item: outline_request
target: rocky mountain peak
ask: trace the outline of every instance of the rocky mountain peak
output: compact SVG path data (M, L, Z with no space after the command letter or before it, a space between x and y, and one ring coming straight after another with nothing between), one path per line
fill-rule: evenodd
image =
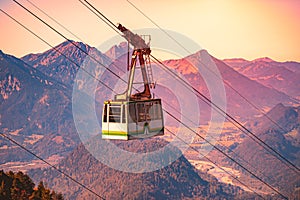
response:
M92 57L91 60L96 60L101 63L105 65L111 62L110 58L109 58L100 52L95 48L91 47L88 45L81 42L77 42L68 40L47 51L43 53L37 54L29 54L20 59L44 73L46 75L53 78L57 81L71 87L76 76L78 70L83 62L88 56Z
M263 58L259 58L252 61L253 62L265 62L270 63L268 62L273 62L275 61L268 57L261 57Z
M266 115L267 116L261 116L261 117L250 122L249 121L249 126L256 132L259 134L264 134L276 131L278 133L277 134L281 135L286 133L297 127L300 123L299 118L299 113L297 112L297 108L283 105L282 103L279 103L269 111ZM273 123L270 123L270 119L272 119Z
M267 113L268 116L275 121L280 125L283 127L287 127L287 128L295 124L295 123L299 123L298 120L298 114L294 107L285 106L281 103L279 104L278 104L271 110Z
M128 49L127 42L122 42L118 45L115 45L110 48L110 49L105 52L105 55L112 59L113 60L115 60L122 56L127 55Z

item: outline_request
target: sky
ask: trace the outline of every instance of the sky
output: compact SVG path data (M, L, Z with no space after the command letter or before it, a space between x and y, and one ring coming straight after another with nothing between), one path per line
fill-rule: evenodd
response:
M243 58L249 60L267 56L276 61L300 61L300 0L171 0L129 0L162 28L174 31L184 35L197 43L215 57L220 59L231 58ZM72 40L83 42L95 47L117 34L92 13L77 0L17 0L22 4ZM0 11L0 49L5 53L20 57L30 53L37 53L46 51L49 47L4 14ZM107 16L113 23L121 23L132 30L146 28L158 28L125 0L88 0L92 4ZM59 44L65 40L36 19L11 0L0 0L0 8L15 18L49 43L54 46ZM60 23L76 34L76 38L58 25L34 7L31 3L33 3Z

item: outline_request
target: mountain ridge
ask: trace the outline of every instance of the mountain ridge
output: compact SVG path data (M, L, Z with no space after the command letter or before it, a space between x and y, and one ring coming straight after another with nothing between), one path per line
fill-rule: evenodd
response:
M300 111L299 107L284 106L283 104L278 104L267 113L267 116L273 120L277 124L270 124L266 116L263 116L252 121L247 124L247 127L256 133L259 138L279 153L296 166L300 166L300 123ZM271 181L271 183L275 183L274 186L279 188L280 190L285 191L287 195L296 191L297 187L300 188L300 178L295 171L292 166L289 167L275 157L249 138L246 138L235 150L235 152L251 163L256 167L256 170L265 174L266 181Z
M31 67L23 61L10 55L2 54L0 61L1 68L0 75L0 81L3 83L9 79L18 80L18 88L9 92L10 95L4 98L0 95L0 102L1 116L0 127L1 131L28 148L32 150L40 149L38 154L46 158L58 152L66 152L71 150L73 145L78 142L79 139L74 128L73 124L70 100L71 96L70 88L48 76L36 69ZM33 159L33 157L17 147L1 138L2 147L0 151L2 159L0 163L12 161L21 161ZM64 143L55 143L51 146L44 145L41 141L45 141L49 135L64 135ZM2 86L1 93L8 89ZM21 155L24 157L22 160ZM12 87L8 85L8 88ZM72 135L74 132L76 135Z
M243 120L249 119L253 116L262 114L261 112L249 105L248 101L249 101L261 110L269 109L279 103L283 103L287 105L291 104L296 101L292 98L291 98L286 94L273 88L270 88L254 80L253 80L234 69L222 61L218 59L211 56L212 60L216 65L220 73L223 80L219 81L226 82L224 85L226 93L227 99L227 109L229 113ZM201 74L201 71L204 67L201 61L203 50L201 50L185 58L174 60L168 60L164 62L167 66L177 71L182 72L185 77L190 83L192 85L202 93L210 99L208 88ZM210 75L213 79L216 75L211 70ZM192 66L193 68L189 67L190 71L186 70L187 66ZM247 110L239 109L246 106ZM201 70L197 71L198 67ZM247 101L244 101L246 97ZM237 90L239 94L236 93Z
M81 42L66 41L42 53L34 54L28 54L20 59L32 66L34 68L38 69L46 75L53 78L58 82L62 83L71 87L73 86L73 82L80 67L86 59L89 60L96 60L104 65L108 65L111 63L111 59L104 54L99 51L95 48ZM68 57L69 59L64 58Z
M86 180L83 182L92 189L108 199L118 199L122 198L127 199L171 199L194 198L208 198L212 199L229 198L233 198L233 194L245 194L251 196L250 194L244 193L237 187L229 186L224 184L220 184L212 177L196 171L191 165L183 156L166 167L153 172L135 174L118 171L108 167L98 161L90 155L81 144L76 150L60 163L59 168L70 174L78 180ZM64 189L68 184L68 190L67 199L96 199L88 192L84 191L68 180L59 176L55 171L49 169L41 171L30 171L32 177L40 177L39 174L43 174L43 180L55 178L51 187L59 191ZM128 151L132 151L136 152L140 150L144 151L145 148L157 148L153 145L158 144L164 146L166 142L158 138L144 140L121 142L117 142L119 148L124 148ZM90 177L83 178L84 172L89 171ZM127 144L135 142L134 148Z
M261 59L257 59L253 61L241 62L237 62L233 59L228 59L224 61L226 63L234 69L252 80L254 80L269 88L273 88L286 94L294 98L299 102L300 97L300 93L299 89L300 85L299 75L300 69L300 63L294 62L279 62Z

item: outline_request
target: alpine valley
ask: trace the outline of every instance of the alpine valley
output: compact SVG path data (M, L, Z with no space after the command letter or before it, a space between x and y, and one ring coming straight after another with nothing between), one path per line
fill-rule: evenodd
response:
M66 41L43 53L31 54L18 58L0 51L0 131L7 136L74 179L107 199L279 199L283 198L269 187L215 149L207 154L207 158L199 157L198 148L205 144L200 138L195 137L188 150L175 161L163 168L153 172L131 173L115 170L98 161L84 146L77 132L73 116L72 98L74 84L79 85L86 81L77 77L78 71L89 64L92 68L84 71L94 75L93 79L98 81L95 96L95 101L112 98L114 94L98 82L112 86L116 85L118 80L109 70L120 76L125 76L127 68L127 46L123 43L114 46L106 52L100 52L95 48L80 42ZM221 60L209 55L213 62L217 67L221 75L226 94L226 111L260 139L299 169L300 165L300 62L278 62L268 58L260 58L250 61L239 58ZM258 176L261 180L270 185L290 199L300 199L300 172L282 159L255 142L248 134L242 131L228 120L225 120L222 132L218 136L216 146ZM1 170L22 171L28 173L34 181L45 180L50 188L63 194L65 199L99 199L95 195L37 158L6 138L0 137ZM209 53L205 50L201 50L181 59L174 59L162 61L170 70L180 74L196 89L210 98L210 92L201 73L204 56ZM146 151L150 152L169 143L175 137L166 131L166 135L153 138L128 141L115 141L114 144L120 148L137 153ZM177 103L175 92L159 86L159 81L165 78L162 72L154 70L157 83L157 93L161 99L170 103L174 110L193 109L194 105ZM209 125L211 106L198 99L199 106L201 111L200 116L199 133L205 135L205 131ZM176 123L165 114L166 120L165 126L176 133ZM102 110L102 101L95 109L100 123ZM180 91L183 96L189 97L189 92ZM158 68L158 63L152 63L154 67ZM150 160L148 165L156 165ZM172 147L175 153L180 150ZM114 157L111 161L122 158ZM84 99L86 94L82 94Z

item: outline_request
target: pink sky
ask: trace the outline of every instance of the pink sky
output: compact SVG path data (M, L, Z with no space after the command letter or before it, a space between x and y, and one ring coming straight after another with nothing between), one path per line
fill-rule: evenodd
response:
M206 49L214 56L221 59L236 57L251 60L260 57L269 57L278 61L286 61L291 60L300 61L300 22L300 1L295 0L189 0L162 1L155 0L149 1L131 0L135 5L141 9L153 20L163 28L169 29L183 34L197 42L200 46ZM115 34L109 27L100 21L76 0L52 1L30 0L31 1L79 36L85 42L93 46L97 46ZM20 57L32 52L36 53L46 51L49 47L33 36L6 16L0 12L0 24L1 30L0 49L6 53ZM89 0L93 4L115 23L119 22L132 29L149 28L157 28L140 14L126 1L109 1ZM0 1L0 8L12 15L23 23L51 44L56 45L64 41L61 37L39 22L10 0ZM29 4L27 0L19 1L71 39L78 41Z

